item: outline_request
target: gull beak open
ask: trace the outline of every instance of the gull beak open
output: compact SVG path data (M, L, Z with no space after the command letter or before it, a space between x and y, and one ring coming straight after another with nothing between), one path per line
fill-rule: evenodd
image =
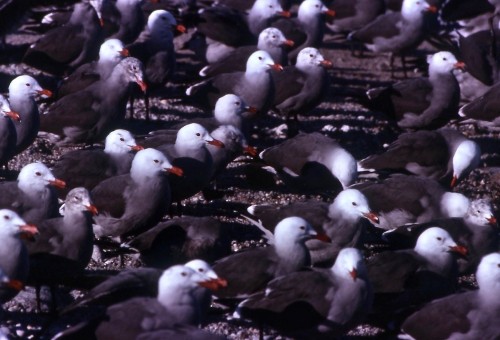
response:
M38 228L34 225L30 224L27 224L19 226L20 234L20 235L22 239L33 240L35 235L36 235L39 233Z
M378 224L379 222L379 218L377 214L373 212L369 212L367 213L363 213L363 216L373 223Z

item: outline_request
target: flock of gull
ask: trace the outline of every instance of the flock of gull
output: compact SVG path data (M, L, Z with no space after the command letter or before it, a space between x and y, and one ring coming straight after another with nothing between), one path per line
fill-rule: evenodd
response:
M35 288L38 313L47 313L52 321L64 324L55 335L40 329L39 338L68 339L221 339L226 337L203 327L218 309L229 315L228 323L253 325L290 338L330 339L342 336L362 323L384 329L383 336L419 339L500 339L500 241L492 201L468 197L456 190L457 184L482 164L480 145L460 132L460 123L489 131L493 143L500 125L499 44L499 1L379 0L302 0L127 0L43 1L58 10L42 17L31 0L7 0L0 2L0 56L37 73L15 75L0 96L0 163L4 179L0 183L0 302L9 303L26 287ZM328 98L334 64L326 58L325 31L352 49L351 58L363 58L365 53L387 54L391 75L402 72L404 79L356 93L357 100L371 111L383 114L399 135L380 152L358 160L345 147L320 131L304 133L301 120ZM183 201L203 192L205 200L218 200L224 205L216 179L237 158L252 164L246 176L234 180L252 183L278 179L288 191L311 198L284 205L250 205L242 216L265 238L266 245L232 253L220 221L210 216L183 216ZM150 118L158 99L167 96L207 113L205 117L175 123ZM38 137L65 151L51 166L38 162L23 165L19 172L9 169L9 162L31 147ZM190 84L178 83L179 40L189 34L186 45L197 49L190 56L203 64L198 74L189 74ZM255 136L269 114L282 120L286 139L265 149ZM41 33L17 61L9 39L28 19ZM110 256L122 257L133 253L144 266L117 270L96 270L94 266ZM434 51L426 60L425 77L407 76L418 47L423 43ZM72 301L60 302L58 290L79 290L84 293ZM458 278L475 273L476 286L464 288ZM10 329L3 329L2 340L20 336ZM137 125L150 127L147 133L132 133Z

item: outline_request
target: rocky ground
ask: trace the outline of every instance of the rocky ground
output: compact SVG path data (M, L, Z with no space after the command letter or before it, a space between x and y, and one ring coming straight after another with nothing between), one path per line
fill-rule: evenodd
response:
M337 140L359 160L382 149L384 145L394 140L400 131L380 113L367 111L360 103L358 96L363 90L392 82L388 56L377 56L367 52L361 57L354 57L348 44L337 42L332 35L326 35L324 46L321 50L325 57L333 62L334 68L330 70L331 84L327 98L317 109L305 116L300 116L300 130L306 132L320 131ZM291 192L279 181L255 188L247 179L247 170L252 160L246 157L239 157L218 180L218 188L225 192L222 199L206 201L201 194L185 202L184 214L201 216L210 215L222 219L233 240L233 252L243 247L262 246L264 242L259 232L240 216L249 204L272 203L284 204L306 198ZM194 60L193 52L186 49L179 49L179 72L174 82L163 91L151 96L151 122L144 121L144 100L135 101L135 119L127 122L126 127L135 133L145 133L160 120L164 125L207 114L195 109L182 105L179 99L187 85L195 81L202 64ZM499 134L467 125L452 125L480 144L483 153L480 166L454 190L473 198L482 197L491 197L497 210L500 203L498 175L490 168L500 166L500 143ZM36 312L33 302L33 292L29 288L17 298L6 305L1 325L12 337L33 339L53 335L64 327L64 323L46 314ZM10 80L15 76L25 73L34 75L40 83L50 89L55 84L49 77L18 62L25 45L37 39L38 33L22 30L17 34L9 36L7 40L12 46L0 56L0 92L6 92ZM258 337L258 330L255 325L247 322L228 320L230 313L218 307L205 328L233 339L245 339ZM282 117L270 114L257 120L250 144L260 149L283 141L285 137ZM67 148L59 147L39 137L34 145L9 163L10 170L18 170L29 162L40 161L50 166ZM349 337L362 337L385 338L389 337L383 330L364 325L349 333ZM122 269L118 258L112 258L102 262L93 262L89 269ZM124 267L141 266L140 261L132 256L126 256ZM418 50L419 57L432 52L431 47L425 45ZM409 76L419 76L422 72L422 63L415 63L415 71ZM266 328L263 333L272 338L279 337L278 333ZM74 291L64 297L70 299L83 293ZM463 278L464 285L473 284L473 277ZM402 77L402 71L398 69L395 76ZM42 112L49 105L42 102Z

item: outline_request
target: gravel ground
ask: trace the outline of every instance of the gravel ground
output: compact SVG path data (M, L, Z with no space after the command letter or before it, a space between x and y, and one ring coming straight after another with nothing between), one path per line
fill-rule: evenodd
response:
M338 141L359 160L382 149L384 145L394 140L400 131L381 114L367 111L359 102L357 95L368 88L392 82L387 56L377 56L367 52L361 57L353 57L349 46L336 41L332 35L326 35L322 54L333 62L334 67L330 72L332 81L329 93L324 103L306 116L300 116L300 129L305 132L320 131ZM185 202L184 214L199 216L211 215L223 221L233 240L233 251L247 247L261 246L265 244L259 232L240 216L248 205L262 203L272 203L285 204L310 197L293 194L279 181L255 190L245 177L251 160L246 157L239 157L218 180L218 188L224 191L223 199L206 201L200 193ZM498 175L489 169L500 165L500 150L499 133L493 133L468 125L459 125L460 131L480 144L483 153L480 166L454 190L473 198L492 197L497 212L500 203ZM179 71L173 83L160 93L151 96L152 120L168 124L191 118L206 115L201 111L180 104L179 98L187 85L195 81L202 64L194 60L194 52L181 48L178 52ZM33 291L28 288L7 305L0 325L14 338L36 339L54 334L70 323L35 311L33 300ZM6 92L10 79L25 72L36 77L44 87L53 88L54 84L51 78L18 62L20 54L26 45L39 37L36 33L21 30L18 34L8 36L7 41L13 45L9 51L0 57L0 91ZM214 332L225 335L232 339L246 339L258 337L259 332L255 325L244 321L228 320L231 313L220 308L216 308L206 328ZM9 163L10 170L18 170L28 162L41 161L50 166L59 156L70 148L57 146L39 137L30 148ZM284 140L283 119L273 113L258 120L250 143L260 149L273 145ZM144 102L138 99L135 103L135 119L127 122L125 126L135 133L145 133L155 122L144 121ZM384 331L364 324L349 333L348 338L388 338ZM123 269L117 257L99 263L93 262L88 269ZM141 266L140 260L131 256L125 256L124 267ZM78 291L72 291L59 297L68 301L83 293ZM433 52L429 46L423 45L417 53L420 57ZM474 277L461 277L463 287L474 285ZM271 338L281 338L274 330L265 329L263 333ZM410 76L421 75L421 61ZM179 37L178 46L187 37ZM48 103L41 103L43 113ZM397 76L402 77L402 72L396 72Z

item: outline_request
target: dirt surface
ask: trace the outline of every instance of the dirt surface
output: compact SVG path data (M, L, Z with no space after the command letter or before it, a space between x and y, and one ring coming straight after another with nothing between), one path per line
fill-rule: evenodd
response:
M300 116L300 130L306 132L320 131L338 141L359 160L382 149L384 145L394 140L400 132L394 124L389 122L383 114L367 111L360 103L358 95L369 88L392 82L387 56L377 56L367 52L361 57L353 57L348 44L336 42L333 36L327 35L321 51L325 57L333 62L334 68L330 70L331 84L327 98L317 109L305 116ZM204 216L208 215L220 218L233 240L233 252L243 247L263 246L264 242L259 231L240 216L249 205L263 203L285 204L307 198L290 192L280 181L256 189L246 178L246 171L251 161L248 157L239 157L218 179L218 188L225 192L222 199L207 201L199 194L186 201L183 211L186 215ZM152 122L144 121L144 103L142 99L135 102L135 119L127 122L125 127L137 134L142 134L157 126L159 120L164 125L207 114L193 108L181 105L179 99L187 85L196 81L198 71L204 64L195 60L193 51L181 48L178 52L178 73L175 80L159 93L153 93L151 97ZM489 168L500 166L500 151L499 134L476 128L470 125L454 126L479 144L482 150L481 165L454 190L471 198L492 197L496 210L500 204L498 180ZM53 335L70 323L36 311L32 290L28 288L6 306L1 325L11 337L33 339ZM6 38L11 47L0 58L0 92L7 92L8 84L13 77L25 73L32 75L45 87L52 88L56 83L51 77L18 62L27 44L36 40L39 35L26 29ZM249 322L227 320L231 313L218 307L205 328L233 339L258 338L258 328ZM71 148L57 146L39 137L30 148L9 163L10 170L18 170L27 163L39 161L51 166L58 157ZM283 118L275 114L270 114L256 121L250 144L261 150L284 140ZM123 268L118 258L108 259L104 262L93 262L89 269L117 269L140 266L140 260L133 256L126 256ZM363 325L350 332L348 337L390 337L381 329ZM83 293L78 291L61 293L61 303L70 301ZM417 51L420 57L433 51L425 45ZM274 330L265 329L264 334L273 338L280 337ZM463 277L464 287L473 284L473 277ZM417 76L423 73L417 66L410 76ZM41 103L41 112L45 111L48 103ZM395 75L403 77L399 68ZM15 178L15 172L8 177Z

